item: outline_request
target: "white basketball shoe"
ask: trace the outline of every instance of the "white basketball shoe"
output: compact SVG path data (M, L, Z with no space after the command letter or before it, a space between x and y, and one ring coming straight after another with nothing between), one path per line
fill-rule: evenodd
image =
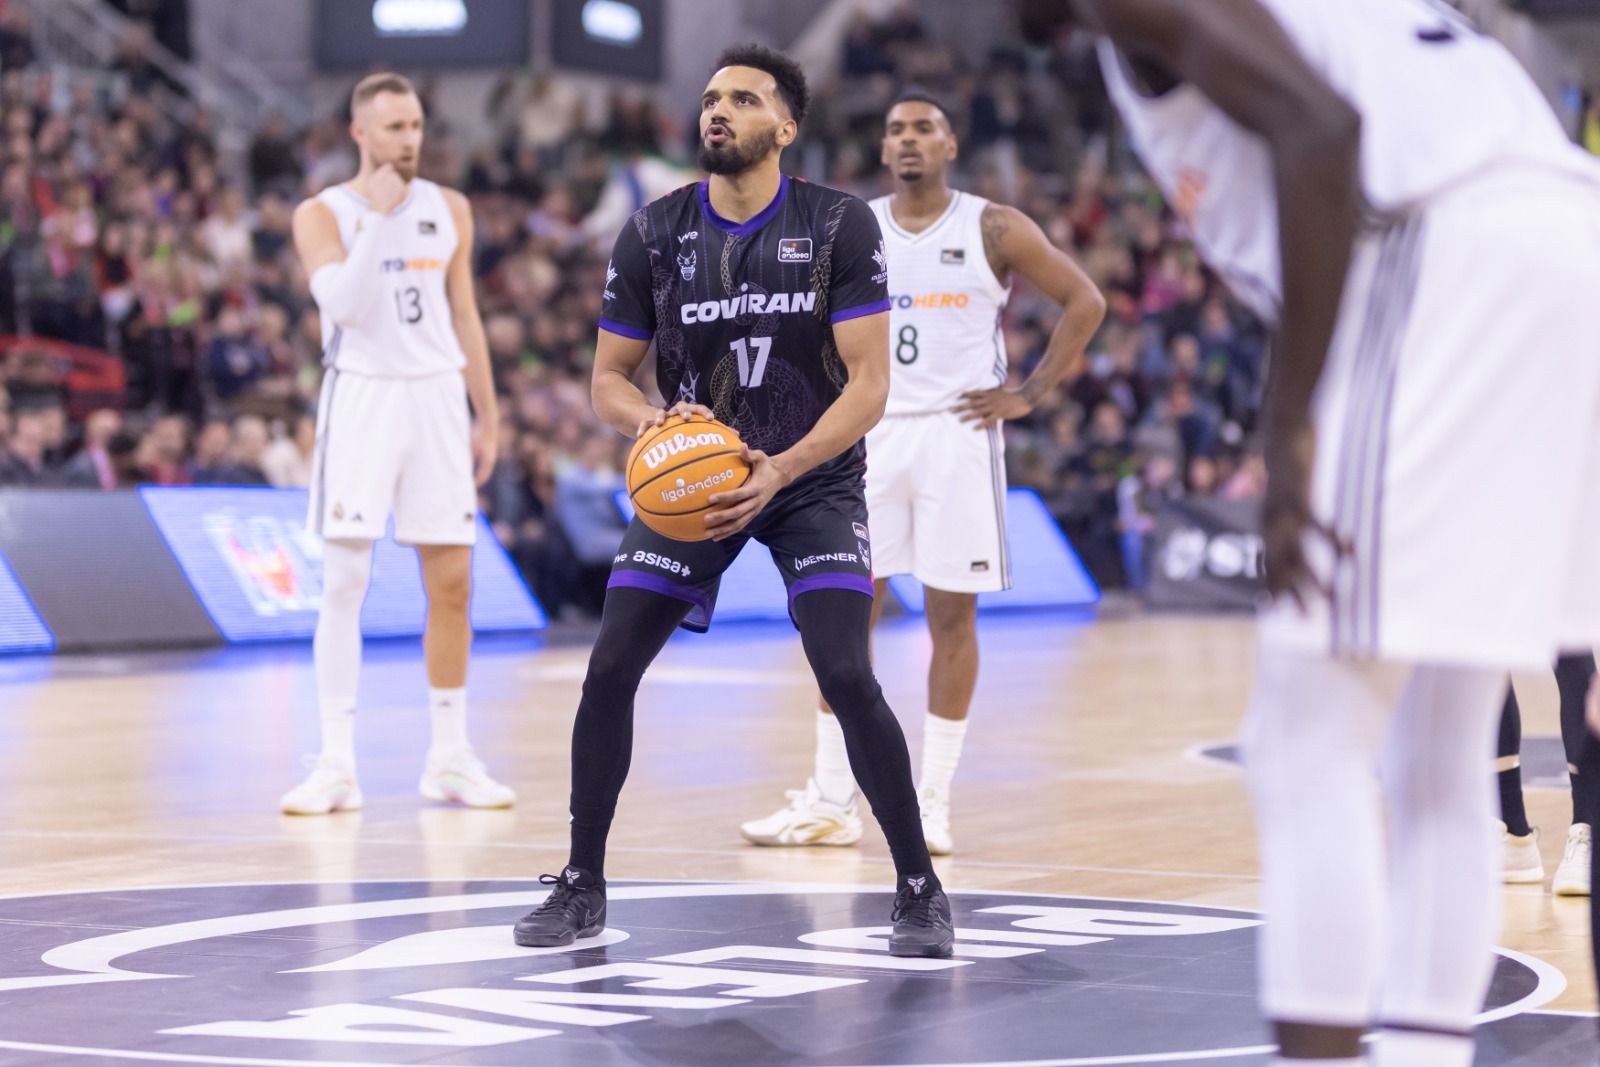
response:
M352 766L343 759L329 756L307 756L305 762L313 771L306 780L283 795L280 804L283 813L293 815L323 815L343 811L356 811L362 808L363 798Z
M950 825L949 797L929 791L918 795L923 833L930 856L947 856L953 853L954 848Z
M1531 884L1542 883L1545 872L1538 844L1539 837L1537 827L1528 835L1518 837L1510 833L1503 823L1499 823L1501 828L1502 854L1502 881L1507 884Z
M841 805L823 798L815 779L808 779L805 789L785 791L790 805L765 818L740 824L740 833L748 842L763 846L853 846L862 838L863 826L854 797L848 803Z
M483 809L509 808L516 803L515 791L490 777L483 763L469 747L447 750L429 750L418 790L424 798L434 801L459 803L470 808Z
M1591 826L1583 823L1575 823L1570 827L1563 858L1554 877L1552 888L1556 896L1589 896L1591 891Z

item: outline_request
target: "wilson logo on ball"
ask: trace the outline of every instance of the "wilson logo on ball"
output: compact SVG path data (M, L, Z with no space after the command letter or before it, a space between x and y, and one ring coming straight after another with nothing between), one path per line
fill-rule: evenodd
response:
M697 434L676 434L670 439L656 443L644 453L643 458L648 468L654 470L659 467L671 457L692 448L714 445L728 445L728 440L723 434L715 432L705 432Z
M628 492L638 518L655 532L679 541L701 541L709 536L704 515L713 508L710 497L742 487L750 476L750 466L743 456L743 444L735 428L709 419L674 417L644 433L630 453L627 466Z

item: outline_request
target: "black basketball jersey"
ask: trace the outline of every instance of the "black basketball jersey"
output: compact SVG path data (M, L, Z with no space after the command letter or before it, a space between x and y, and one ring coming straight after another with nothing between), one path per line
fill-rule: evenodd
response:
M785 176L772 203L744 224L720 218L710 205L707 182L686 186L638 210L618 237L608 269L600 328L625 336L656 341L658 386L668 405L685 400L709 407L753 448L777 455L804 437L841 393L848 375L832 338L835 323L888 310L887 263L877 219L861 199ZM832 476L859 477L865 461L865 445L859 441L844 453L816 468L800 481Z

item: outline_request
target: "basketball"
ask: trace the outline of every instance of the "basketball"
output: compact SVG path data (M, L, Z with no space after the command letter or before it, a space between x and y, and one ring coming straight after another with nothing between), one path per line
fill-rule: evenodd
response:
M750 476L750 466L742 457L742 440L733 429L717 421L673 417L642 435L631 449L627 464L627 488L636 513L650 529L671 539L689 542L709 539L703 516L712 509L709 497L741 487Z

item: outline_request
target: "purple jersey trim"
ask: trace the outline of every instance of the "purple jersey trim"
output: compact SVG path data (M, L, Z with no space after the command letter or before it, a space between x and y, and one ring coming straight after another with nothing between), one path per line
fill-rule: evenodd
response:
M641 328L621 323L603 317L598 320L599 328L627 338L638 340L650 340L653 336L652 332Z
M713 209L709 197L709 179L699 183L698 193L703 213L712 224L734 236L747 237L757 232L775 217L785 202L789 186L789 177L782 174L778 191L772 202L759 213L743 223L736 223L721 216Z
M805 593L821 589L839 589L859 592L871 598L874 594L873 580L863 575L843 573L830 573L801 578L795 581L788 589L788 599L791 609L796 598Z
M660 575L630 570L613 570L608 579L607 588L632 588L653 592L689 603L699 612L696 622L703 620L703 628L709 626L713 605L710 595L698 587L677 582Z
M834 324L860 317L886 312L891 309L891 300L886 299L873 303L835 311L829 321Z

